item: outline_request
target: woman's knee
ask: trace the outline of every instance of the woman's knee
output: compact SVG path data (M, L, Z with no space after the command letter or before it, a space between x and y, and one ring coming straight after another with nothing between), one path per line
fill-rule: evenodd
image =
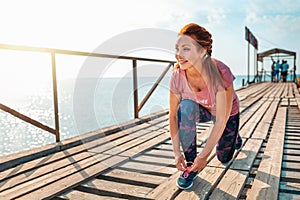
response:
M186 115L190 115L191 113L195 113L197 108L197 103L191 100L185 99L186 100L181 100L179 104L178 113L179 114Z

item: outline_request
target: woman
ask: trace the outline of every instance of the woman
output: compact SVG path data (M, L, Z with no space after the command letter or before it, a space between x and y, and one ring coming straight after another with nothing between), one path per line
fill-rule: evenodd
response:
M242 141L238 133L239 125L239 101L233 87L233 81L235 78L228 67L222 62L215 59L211 58L212 48L212 36L206 29L196 24L188 24L182 28L178 35L178 39L176 45L176 58L178 63L176 65L170 81L170 130L175 158L175 163L178 170L183 171L177 181L177 186L182 189L187 189L193 186L193 180L197 177L197 173L205 167L207 163L207 159L215 145L218 159L223 163L229 162L232 158L235 149L239 149L242 145ZM205 146L200 154L197 156L196 135L196 122L204 122L214 120L214 124ZM181 144L184 155L180 152L180 144Z

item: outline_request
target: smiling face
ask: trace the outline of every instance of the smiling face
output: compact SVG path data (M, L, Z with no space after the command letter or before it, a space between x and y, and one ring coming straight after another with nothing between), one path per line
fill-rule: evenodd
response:
M184 70L188 69L188 68L196 66L200 64L201 64L203 56L205 55L206 51L190 37L185 35L180 35L178 38L176 45L176 51L175 56L181 69Z

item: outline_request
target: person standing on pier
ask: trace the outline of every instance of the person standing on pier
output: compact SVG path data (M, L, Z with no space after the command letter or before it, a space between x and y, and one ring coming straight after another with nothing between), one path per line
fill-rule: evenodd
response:
M279 82L280 80L280 76L279 72L281 65L279 60L277 60L275 64L275 70L274 68L275 72L276 82Z
M197 176L198 172L206 166L208 158L216 145L216 151L217 157L222 163L226 163L232 160L234 151L241 148L242 144L242 140L238 133L239 129L239 101L233 87L233 82L235 78L229 68L223 62L211 57L212 49L212 35L203 27L193 23L185 26L179 31L176 47L176 55L177 63L172 74L170 82L170 115L169 119L170 125L170 132L172 141L176 167L182 172L177 181L177 186L182 189L188 189L193 186L193 181ZM213 120L214 124L202 152L197 155L196 122L205 122ZM180 149L180 143L183 151L183 154Z
M281 73L283 82L286 82L287 80L288 70L289 66L287 62L287 60L283 60L282 62L281 69Z
M276 78L275 71L275 67L276 63L272 56L271 57L272 62L271 67L271 82L275 82Z

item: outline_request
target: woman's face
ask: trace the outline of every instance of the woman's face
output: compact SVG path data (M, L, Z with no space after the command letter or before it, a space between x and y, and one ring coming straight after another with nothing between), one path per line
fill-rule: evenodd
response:
M180 35L177 40L176 47L176 51L175 56L178 62L181 69L184 70L197 65L197 64L201 64L203 56L204 56L205 52L200 46L200 45L195 42L191 37L184 35Z

